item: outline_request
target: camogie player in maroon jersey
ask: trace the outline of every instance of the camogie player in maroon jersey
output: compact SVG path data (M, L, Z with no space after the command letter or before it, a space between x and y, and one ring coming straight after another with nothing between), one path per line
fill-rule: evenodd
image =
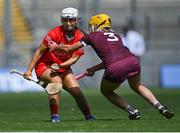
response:
M91 45L95 51L102 61L102 63L91 67L87 69L87 75L92 76L97 70L105 69L104 75L102 79L100 89L102 94L113 104L117 106L125 111L129 113L129 119L132 120L140 119L140 114L138 110L133 107L124 99L118 95L114 92L121 84L121 83L127 79L129 84L130 88L140 95L148 102L152 105L164 116L169 119L170 119L174 116L173 112L159 102L149 89L142 84L140 80L141 79L140 72L141 74L141 69L139 61L129 50L129 49L124 46L122 42L121 38L118 34L114 33L111 27L111 21L109 16L105 14L97 14L99 15L92 16L89 21L90 34L84 37L78 42L73 45L69 46L65 45L58 45L55 43L49 46L50 51L58 51L56 50L70 52L79 48L89 45ZM59 64L59 68L61 68L61 64Z
M24 76L27 80L32 74L32 70L35 69L36 74L38 78L49 83L62 84L63 88L64 89L72 95L76 102L79 108L82 112L87 120L93 120L95 119L91 114L88 104L80 88L78 83L74 77L72 71L71 66L78 61L78 60L84 53L83 49L79 49L72 52L71 53L59 52L54 51L50 52L49 51L48 44L49 46L52 42L61 43L66 43L66 45L73 45L73 43L77 42L85 35L77 28L78 16L78 10L74 8L69 7L64 9L63 8L61 15L61 19L62 25L56 27L49 31L43 40L40 46L36 51L28 67L26 73L25 71ZM60 97L58 93L54 95L50 95L48 96L49 100L51 116L51 121L54 122L58 122L60 121L59 112L59 101ZM58 64L61 63L61 68L55 71L50 70L52 65L53 67L53 64Z

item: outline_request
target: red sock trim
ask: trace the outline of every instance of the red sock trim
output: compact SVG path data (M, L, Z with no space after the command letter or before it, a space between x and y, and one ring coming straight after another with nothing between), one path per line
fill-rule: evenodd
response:
M51 105L50 106L51 115L56 114L58 114L58 105L53 105L55 104Z

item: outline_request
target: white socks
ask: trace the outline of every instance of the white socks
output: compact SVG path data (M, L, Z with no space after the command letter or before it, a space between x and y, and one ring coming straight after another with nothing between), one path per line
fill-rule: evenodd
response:
M157 108L159 111L163 106L158 102L160 101L155 101L153 104L155 108Z

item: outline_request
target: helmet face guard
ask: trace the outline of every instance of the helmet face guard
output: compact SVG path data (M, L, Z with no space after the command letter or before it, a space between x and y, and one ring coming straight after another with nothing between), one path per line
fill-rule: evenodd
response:
M67 31L71 31L72 30L77 26L78 18L61 18L61 22L63 26L63 28Z
M70 7L63 9L61 15L61 20L64 30L69 31L74 30L77 24L78 18L78 10L74 8Z
M89 28L89 32L95 32L97 30L97 26L95 25L89 25L88 28Z

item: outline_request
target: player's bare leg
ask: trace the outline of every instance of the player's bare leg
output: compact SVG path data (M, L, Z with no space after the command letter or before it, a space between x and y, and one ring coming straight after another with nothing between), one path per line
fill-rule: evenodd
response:
M60 121L59 114L59 101L60 97L59 92L58 94L52 95L48 95L49 101L50 110L51 114L51 121L54 122L58 122ZM43 73L40 78L42 79L40 80L44 80L52 83L62 83L62 81L60 77L57 73L51 73L53 72L49 69L48 69L44 72Z
M104 79L102 79L101 84L101 85L100 89L102 94L113 104L124 110L129 113L129 118L132 120L136 119L140 119L140 115L137 109L135 109L124 99L120 96L115 93L114 90L116 89L121 85L118 83L112 83Z
M67 71L62 75L64 75L63 84L65 86L63 86L65 90L69 92L74 98L77 104L77 105L81 111L84 115L87 120L93 120L95 119L92 115L90 111L90 109L84 95L80 89L79 85L78 84L71 71L69 71L71 70Z
M147 101L152 105L159 110L159 112L167 118L170 119L174 116L173 112L172 112L162 105L160 103L149 89L140 83L140 75L139 75L132 77L128 79L129 86L136 92L138 93Z

